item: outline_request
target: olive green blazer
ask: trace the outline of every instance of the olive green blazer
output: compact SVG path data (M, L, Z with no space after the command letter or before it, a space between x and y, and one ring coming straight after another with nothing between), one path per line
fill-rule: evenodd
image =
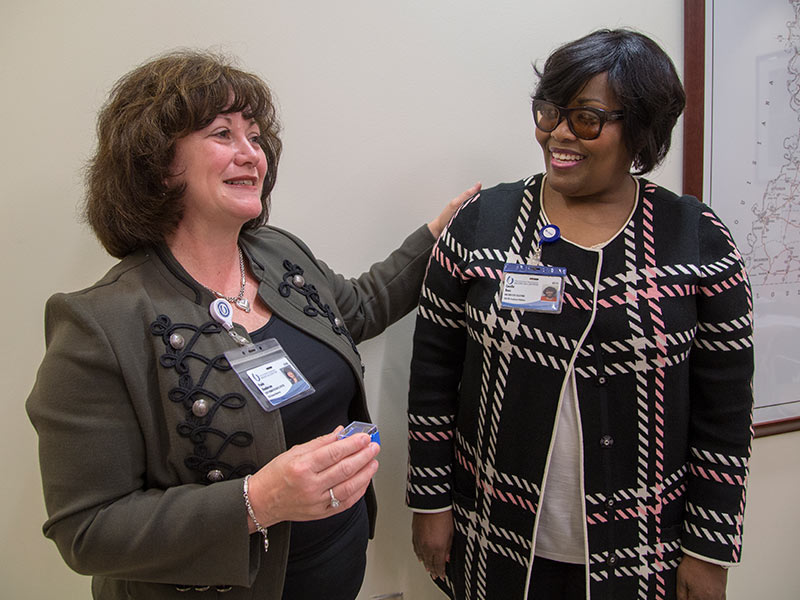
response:
M77 572L90 575L95 599L206 597L280 599L287 558L290 525L284 522L269 528L270 548L265 554L260 535L248 535L248 518L242 498L242 479L286 449L279 411L264 412L225 361L222 353L238 346L208 314L213 295L189 276L165 246L138 251L123 259L93 286L75 293L54 295L47 303L45 321L47 349L26 407L38 435L41 472L48 517L43 532L56 543L66 563ZM276 315L336 350L350 364L361 388L350 409L352 419L369 420L357 343L376 335L415 307L434 237L422 226L388 257L357 278L345 279L321 261L297 238L277 228L265 227L241 235L240 241L250 268L260 282L258 294ZM367 498L372 527L377 509L371 488Z

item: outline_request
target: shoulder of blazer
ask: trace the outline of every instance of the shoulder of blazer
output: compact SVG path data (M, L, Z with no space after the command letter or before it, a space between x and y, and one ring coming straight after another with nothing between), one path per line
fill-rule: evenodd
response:
M249 246L253 248L256 254L253 258L257 260L278 256L286 248L300 251L316 264L319 262L317 258L307 245L297 236L283 229L269 225L265 225L255 230L242 232L240 238Z

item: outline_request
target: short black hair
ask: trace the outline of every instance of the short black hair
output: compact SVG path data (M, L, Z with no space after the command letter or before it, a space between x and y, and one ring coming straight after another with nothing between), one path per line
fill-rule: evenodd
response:
M670 147L672 130L685 105L685 93L674 65L669 57L659 45L644 34L628 29L602 29L559 47L546 60L542 72L534 64L534 70L540 79L532 98L546 100L566 107L592 77L605 72L609 83L624 111L623 122L625 145L632 154L634 173L641 175L649 172L663 161Z

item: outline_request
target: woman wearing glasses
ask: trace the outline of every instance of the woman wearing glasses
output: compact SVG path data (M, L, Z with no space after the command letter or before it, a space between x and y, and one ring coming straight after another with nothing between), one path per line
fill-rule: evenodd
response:
M415 334L409 409L410 449L408 504L414 510L413 533L415 553L451 598L607 599L652 598L701 600L724 598L727 567L739 561L751 430L752 330L750 292L743 265L729 232L709 208L691 197L677 195L641 177L662 161L670 146L671 131L685 104L685 95L671 60L651 39L630 30L600 31L560 47L546 61L532 102L536 137L544 152L546 173L484 191L460 208L436 245L423 288ZM556 301L540 301L546 287L556 288Z

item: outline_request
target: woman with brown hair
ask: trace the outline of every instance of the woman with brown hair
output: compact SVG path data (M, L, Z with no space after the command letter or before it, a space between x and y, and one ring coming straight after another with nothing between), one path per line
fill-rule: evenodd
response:
M98 117L98 148L88 168L86 217L102 244L120 262L93 286L77 292L52 296L45 311L47 350L26 407L39 436L40 461L48 516L44 529L73 570L91 575L94 598L171 598L193 596L272 599L317 597L353 599L363 580L367 539L375 524L375 498L370 486L379 447L365 433L337 440L337 433L351 420L369 421L357 342L375 336L414 307L432 244L464 196L454 199L437 218L410 235L396 251L355 280L336 274L295 236L266 224L281 148L279 126L270 92L264 81L211 54L181 50L149 61L118 81ZM294 387L283 373L288 367L304 385Z

